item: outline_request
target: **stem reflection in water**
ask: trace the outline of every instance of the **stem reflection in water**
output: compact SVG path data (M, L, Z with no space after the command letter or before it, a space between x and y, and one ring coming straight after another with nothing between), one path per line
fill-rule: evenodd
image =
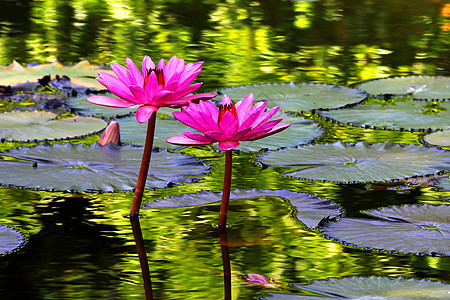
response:
M139 217L135 217L131 216L130 220L134 237L139 258L142 274L143 279L146 298L148 300L154 300L153 295L152 286L149 267L142 233L140 225Z
M224 226L218 226L219 235L221 248L223 265L224 283L224 299L226 300L230 300L232 299L231 294L231 271L229 251L227 235L227 228Z

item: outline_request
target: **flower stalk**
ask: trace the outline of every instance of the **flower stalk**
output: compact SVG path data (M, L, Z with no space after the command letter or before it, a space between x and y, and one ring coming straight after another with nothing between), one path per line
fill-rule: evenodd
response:
M231 188L232 163L232 150L228 150L226 151L225 152L225 167L224 180L222 196L219 218L218 226L221 227L226 227L227 217L229 205L229 201Z
M145 187L147 177L150 163L152 150L153 146L155 127L156 119L156 113L153 113L148 122L147 132L142 161L138 179L132 204L130 212L130 217L138 217L139 211L142 201L143 194Z

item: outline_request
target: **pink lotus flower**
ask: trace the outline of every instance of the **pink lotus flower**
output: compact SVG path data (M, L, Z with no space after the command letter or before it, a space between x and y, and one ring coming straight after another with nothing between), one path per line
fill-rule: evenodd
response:
M141 123L148 121L152 114L156 112L160 107L178 107L186 105L192 101L197 102L202 99L204 100L211 99L217 95L207 94L188 95L200 87L203 83L198 83L188 86L201 71L202 62L192 63L185 65L184 60L173 56L165 66L164 59L161 59L156 67L154 63L149 56L145 56L142 62L142 74L130 58L126 59L128 69L121 65L112 63L111 68L115 75L104 72L99 72L97 80L102 84L112 93L121 99L104 96L96 96L88 97L86 100L92 103L106 106L123 108L141 104L136 113L137 121Z
M101 146L105 146L109 143L114 143L112 144L120 145L120 127L118 122L113 120L108 125L100 137L98 142Z
M221 150L230 150L238 146L240 141L250 141L259 139L274 134L283 130L290 126L290 124L283 124L277 125L283 118L267 121L278 111L279 106L266 111L266 106L268 101L253 103L254 97L252 93L243 98L243 100L233 104L228 96L225 95L219 108L210 102L201 100L199 104L190 103L189 105L182 108L181 112L174 112L173 115L181 122L203 133L204 135L185 131L183 136L176 136L170 138L166 141L173 144L188 145L203 145L218 142Z

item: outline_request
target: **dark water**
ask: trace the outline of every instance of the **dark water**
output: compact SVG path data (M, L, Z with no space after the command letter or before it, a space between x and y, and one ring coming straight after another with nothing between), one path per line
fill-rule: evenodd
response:
M189 62L205 60L200 80L204 82L203 90L208 91L236 85L269 82L318 82L344 85L389 75L450 75L450 19L446 2L437 0L325 1L234 1L195 0L183 1L79 1L10 1L2 0L0 4L0 65L8 65L14 59L23 64L50 62L57 58L68 65L85 59L97 64L123 63L127 56L139 61L145 53L154 58L169 57L175 54ZM21 251L0 258L0 299L144 299L143 281L136 246L129 219L123 217L128 214L132 193L106 193L102 194L46 192L0 187L0 224L13 226L28 234L28 243ZM384 276L429 279L450 283L450 258L392 254L354 248L335 243L308 229L293 217L293 208L281 198L262 197L231 201L227 235L232 273L231 282L233 299L257 299L271 290L246 284L242 277L251 272L274 278L281 286L277 291L291 291L293 283L307 283L315 279L349 276ZM219 234L213 224L217 223L219 204L198 207L145 210L140 221L150 269L153 292L156 299L222 299L224 294L222 255ZM302 181L278 176L277 169L263 169L253 162L254 154L235 154L233 189L286 189L314 194L331 199L342 207L346 216L361 216L360 210L403 204L448 204L449 193L429 187L417 187L409 191L375 190L364 184L339 184ZM371 130L324 124L328 133L318 142L355 141L410 143L419 143L421 134ZM198 151L197 155L212 166L212 173L199 182L145 193L146 200L206 190L221 190L223 174L223 155L210 151Z

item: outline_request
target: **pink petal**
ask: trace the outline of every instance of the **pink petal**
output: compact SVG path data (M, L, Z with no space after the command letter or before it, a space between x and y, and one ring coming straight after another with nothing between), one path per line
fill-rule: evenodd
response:
M274 126L274 127L267 131L260 131L256 133L251 136L246 140L255 140L272 135L282 131L286 129L292 124L288 123L285 123L287 124L282 124Z
M230 150L237 147L240 143L237 141L222 141L224 142L219 142L219 147L220 149L225 151Z
M141 72L138 69L133 61L129 58L127 58L126 61L128 68L131 74L132 78L136 84L142 87L144 82Z
M222 99L221 103L223 106L227 105L232 104L232 102L230 98L226 95L224 95Z
M155 69L155 65L154 63L149 56L145 55L142 64L142 74L144 78L149 70Z
M128 76L127 73L128 70L126 68L119 64L111 64L111 68L119 80L122 81L125 86L128 86L132 84L130 81Z
M154 95L151 101L152 104L157 105L161 107L171 107L172 92L163 90Z
M215 142L215 140L209 138L203 135L197 133L189 132L184 132L184 135L189 138L194 140L202 142L211 143Z
M251 111L250 108L252 107L254 99L254 95L251 93L250 93L241 101L240 101L235 104L237 112L238 115L240 120L240 124L243 124L246 119Z
M111 74L106 73L102 72L99 72L99 78L96 78L98 82L99 82L105 86L110 92L119 97L123 99L131 102L138 103L137 98L136 100L134 96L129 90L128 86L124 85L124 83L116 77Z
M270 119L275 113L279 110L280 106L276 106L278 107L274 107L268 111L260 115L250 126L252 127L256 127Z
M94 104L106 106L111 107L124 108L133 106L136 103L127 102L127 101L111 97L103 96L93 96L86 98L87 101Z
M223 134L226 138L233 136L236 132L238 128L238 120L233 116L231 112L227 111L226 111L221 120L219 124L220 129Z
M175 100L171 101L171 103L170 107L178 107L186 105L192 102L193 103L203 102L200 100L208 100L215 97L217 95L204 93L205 94L199 94L191 95L180 98L177 100ZM216 118L213 119L217 119L217 116Z
M185 88L179 90L174 93L173 96L174 99L178 99L183 97L193 92L199 88L203 83L201 82L199 83L197 83Z
M150 75L148 75L147 83L145 84L144 88L149 98L152 98L158 91L158 83L157 78L155 72L151 72Z
M164 59L161 59L158 64L157 68L156 69L164 70L165 68L165 63Z
M196 140L191 139L185 136L175 136L165 140L169 143L181 145L201 145L212 144L209 142L204 142Z
M139 123L143 123L148 121L154 112L155 114L156 112L159 108L158 106L150 105L143 105L139 107L136 112L136 118Z
M139 100L140 104L149 104L151 103L151 99L144 89L142 87L134 85L133 85L129 87L134 96Z
M192 118L192 116L191 114L184 111L180 111L182 112L173 112L173 116L178 120L184 124L197 130L202 132L206 132L205 128L202 125L198 123L196 119Z

